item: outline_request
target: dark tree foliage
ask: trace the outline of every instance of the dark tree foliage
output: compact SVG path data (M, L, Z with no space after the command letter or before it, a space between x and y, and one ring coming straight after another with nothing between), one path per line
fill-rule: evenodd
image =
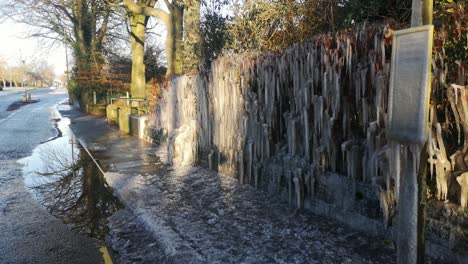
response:
M451 66L451 69L456 69L456 64L463 65L464 68L468 68L468 47L467 43L468 35L468 16L465 11L468 6L468 1L464 0L434 0L434 24L436 27L436 32L434 40L434 48L438 51L444 51L443 53ZM458 83L462 83L461 79Z
M359 23L365 21L373 22L378 21L382 21L386 19L392 19L398 22L409 22L411 15L411 0L337 0L337 15L336 24L338 28L349 25L353 23Z
M227 24L230 19L230 17L222 13L227 6L229 1L225 0L217 1L219 0L205 0L201 1L203 11L200 29L202 40L202 63L205 68L210 68L212 62L222 51L229 36L227 33Z
M220 15L216 13L209 13L204 16L204 19L201 24L201 31L203 39L203 48L202 52L203 56L203 62L205 67L209 68L212 62L221 52L224 47L226 40L227 35L226 32L227 28L226 23L228 18Z
M146 80L157 79L159 79L164 76L167 70L167 69L163 64L162 58L161 58L163 54L163 50L160 48L156 46L147 46L145 50L144 58L145 66L146 64L145 71L145 76Z

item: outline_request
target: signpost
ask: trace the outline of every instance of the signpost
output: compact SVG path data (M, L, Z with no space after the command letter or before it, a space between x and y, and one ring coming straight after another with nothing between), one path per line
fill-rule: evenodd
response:
M389 95L389 107L388 112L390 121L388 132L389 137L400 142L416 143L421 145L425 143L427 139L429 102L430 92L431 62L433 37L433 25L415 27L394 32L391 69Z
M431 65L433 34L433 25L415 27L395 32L393 39L393 46L388 106L389 122L387 134L390 139L404 145L404 151L408 155L402 160L405 164L403 174L400 180L400 188L397 239L397 263L418 263L418 182L417 178L418 170L418 158L422 148L427 140L429 103L431 84Z

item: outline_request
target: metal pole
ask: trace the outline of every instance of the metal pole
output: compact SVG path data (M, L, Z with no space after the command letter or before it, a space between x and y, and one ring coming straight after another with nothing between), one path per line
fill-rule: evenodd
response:
M66 71L67 81L66 88L68 91L69 87L69 80L70 82L69 73L69 69L68 54L68 50L66 42L65 45L65 49L66 65Z
M427 142L422 149L420 155L420 160L419 169L417 177L418 185L418 204L417 245L417 264L424 264L425 260L425 250L426 228L426 213L427 201L426 197L427 189L427 161L428 157L427 148ZM422 20L424 25L433 25L433 0L423 0L422 13Z
M413 0L412 3L412 8L411 23L411 27L415 27L422 26L422 0Z
M423 0L423 7L422 16L423 24L426 25L432 25L433 23L433 0Z
M426 204L426 187L427 145L423 146L412 145L414 146L404 146L407 153L407 159L404 160L405 163L403 176L400 181L400 210L398 218L397 264L404 264L424 263L425 251L425 238ZM412 0L412 7L411 27L418 27L424 24L432 24L433 0ZM418 153L421 160L417 160Z
M427 162L428 158L427 147L427 142L421 151L420 158L419 169L417 177L418 185L418 205L417 242L417 264L424 264L425 258L425 249L426 227L426 209L427 201L426 197L427 193L427 184L426 180L427 174Z
M400 180L399 212L398 219L398 229L397 252L397 264L415 264L417 261L417 232L418 216L417 218L418 210L418 195L416 159L416 154L419 154L419 148L416 149L412 146L404 145L405 158L402 159L404 163L404 172Z

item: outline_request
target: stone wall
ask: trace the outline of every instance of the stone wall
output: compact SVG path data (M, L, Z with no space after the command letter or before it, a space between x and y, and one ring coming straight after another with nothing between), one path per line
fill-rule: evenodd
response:
M307 43L293 46L281 54L275 53L227 55L213 62L211 71L193 76L182 76L171 80L157 108L156 126L167 135L169 160L174 163L188 165L203 163L225 174L237 177L240 181L280 195L296 208L304 208L339 220L357 228L390 237L396 224L401 168L410 152L399 144L390 141L386 135L388 86L391 50L391 31L382 26L362 26L352 31L331 36L321 35ZM455 256L467 251L457 246L468 242L468 219L462 194L468 190L463 182L467 168L463 162L468 146L466 136L464 145L446 148L443 137L449 134L450 122L456 123L458 134L468 135L468 114L464 86L446 83L437 67L444 63L435 56L434 79L434 94L447 98L455 117L439 123L436 117L437 105L433 104L428 152L430 157L429 199L447 200L454 209L451 213L460 221L440 221L430 212L428 239L435 241L440 238L445 243L428 243L438 248L437 255ZM444 206L437 208L432 203L429 212L445 211ZM446 229L448 236L440 237L442 227Z

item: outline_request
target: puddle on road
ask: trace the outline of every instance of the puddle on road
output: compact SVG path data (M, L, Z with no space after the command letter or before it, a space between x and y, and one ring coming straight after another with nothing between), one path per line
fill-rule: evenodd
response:
M51 214L63 220L66 224L70 225L72 229L103 241L108 231L107 218L123 207L107 185L102 174L87 153L81 147L74 138L68 126L70 121L66 119L56 120L57 136L45 142L34 149L31 156L20 161L24 166L23 171L25 186L42 205L46 207Z

